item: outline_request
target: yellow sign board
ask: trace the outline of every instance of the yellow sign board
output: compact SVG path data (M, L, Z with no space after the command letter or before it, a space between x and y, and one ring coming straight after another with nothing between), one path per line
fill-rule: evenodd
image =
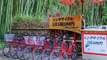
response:
M81 24L82 20L81 19L81 15L77 14L79 15L68 16L60 17L55 17L51 18L53 17L49 18L49 28L52 29L58 29L71 31L79 33L81 33Z

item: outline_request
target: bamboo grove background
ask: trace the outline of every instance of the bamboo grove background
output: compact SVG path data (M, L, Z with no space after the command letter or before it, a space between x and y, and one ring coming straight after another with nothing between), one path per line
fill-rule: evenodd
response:
M28 20L26 21L33 20L39 20L44 21L42 20L47 20L48 13L49 14L59 13L60 11L61 16L67 16L77 14L82 14L82 5L79 0L75 0L75 3L74 4L70 6L66 5L60 3L60 0L0 0L0 34L5 34L3 33L11 31L12 25L12 23L17 22L20 20ZM83 14L85 15L86 25L106 25L107 23L107 0L105 0L105 2L98 4L91 4L91 0L85 0L85 2L83 8Z

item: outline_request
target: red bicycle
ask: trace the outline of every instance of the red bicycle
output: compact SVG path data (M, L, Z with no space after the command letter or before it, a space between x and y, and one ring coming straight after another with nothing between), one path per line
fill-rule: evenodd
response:
M16 35L12 34L5 34L4 36L5 40L4 38L5 45L3 46L3 50L2 51L4 56L9 57L10 55L10 46L12 43L14 39L14 36Z
M40 55L41 55L47 45L47 42L45 42L45 38L46 37L42 36L36 35L38 36L24 36L26 47L24 49L22 58L25 60L28 59L38 60Z
M48 39L47 40L48 45L47 46L42 53L41 56L42 59L40 60L49 60L50 58L50 56L52 52L54 49L58 49L59 48L61 44L61 40L57 38L52 39L52 38Z
M60 56L61 58L61 55L63 60L64 56L62 56L62 53L65 52L66 52L66 53L69 59L70 57L72 60L76 60L77 55L77 51L76 46L74 42L65 40L66 41L62 43L61 48L62 46L62 51L60 51ZM68 44L68 47L66 47L66 44Z
M48 44L47 40L45 36L40 36L42 37L39 37L38 43L40 44L35 44L36 47L32 48L34 49L33 52L33 59L36 60L40 60L40 57L44 51L48 46Z
M57 49L55 49L53 50L50 56L50 60L57 60L55 59L60 60L66 60L70 58L73 60L76 60L77 55L76 46L74 42L67 40L63 40L62 44L61 42L61 47Z

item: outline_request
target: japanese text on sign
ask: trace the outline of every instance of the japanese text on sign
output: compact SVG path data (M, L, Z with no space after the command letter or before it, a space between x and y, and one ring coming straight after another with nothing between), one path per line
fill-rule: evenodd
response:
M80 29L81 31L81 15L75 15L73 16L60 17L56 17L52 18L53 17L49 18L49 28L52 29L60 29L72 31L79 33L81 33Z
M84 37L84 52L93 53L106 54L107 54L107 39L106 41L107 37L106 35L96 34L85 34L83 35Z

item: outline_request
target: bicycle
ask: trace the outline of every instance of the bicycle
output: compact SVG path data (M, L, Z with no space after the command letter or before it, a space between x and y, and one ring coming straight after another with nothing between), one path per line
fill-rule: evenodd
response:
M10 57L10 49L11 47L10 46L12 45L14 38L15 34L5 34L4 37L4 43L6 43L3 47L2 51L4 56L9 57Z
M42 36L38 36L37 43L35 43L36 49L35 47L32 53L33 54L33 58L34 60L38 60L39 59L40 60L40 57L42 53L47 46L46 38L43 34Z
M50 39L46 39L45 44L45 48L42 53L41 55L41 59L44 60L42 59L47 60L48 60L51 53L53 49L53 44L54 42Z
M59 60L66 60L70 58L71 56L72 58L72 60L76 60L76 53L75 55L76 50L74 53L74 50L73 50L75 46L75 44L71 41L63 40L62 44L61 42L61 47L58 49L54 49L50 56L50 60L58 59ZM67 41L69 46L68 49L65 44Z
M50 59L50 56L53 50L59 48L61 41L61 40L56 37L52 37L52 38L46 40L48 44L47 47L46 47L41 55L42 60L45 60L43 59L48 60Z
M21 59L25 60L30 59L36 60L36 58L37 60L40 54L41 54L44 49L44 45L43 47L44 43L42 40L44 40L43 38L40 42L40 36L38 35L29 34L25 36L23 36L24 38L25 44L24 42L25 47L24 45L21 55L22 54L20 58ZM31 57L32 57L33 58L31 58Z

